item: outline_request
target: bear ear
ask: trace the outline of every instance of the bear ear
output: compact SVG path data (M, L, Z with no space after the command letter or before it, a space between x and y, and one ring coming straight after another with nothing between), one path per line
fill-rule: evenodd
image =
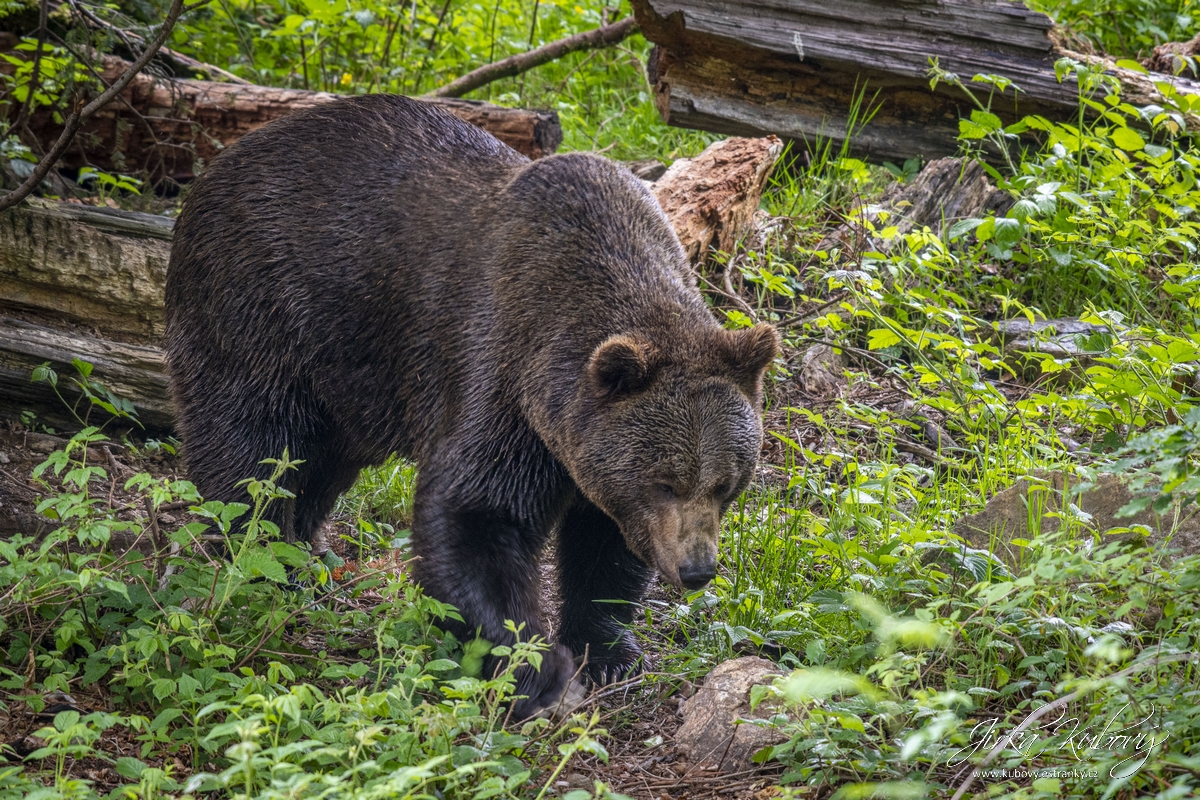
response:
M594 393L603 397L612 398L637 392L646 387L652 378L656 353L654 346L650 342L632 335L614 335L599 345L590 358L586 368L587 377Z
M731 369L733 380L752 398L758 397L761 390L761 378L778 353L780 345L779 335L773 327L763 322L751 328L728 332L726 336L726 359Z

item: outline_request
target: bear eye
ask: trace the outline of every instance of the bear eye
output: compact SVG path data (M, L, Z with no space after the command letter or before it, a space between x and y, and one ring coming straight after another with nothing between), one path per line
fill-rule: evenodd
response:
M665 499L674 499L677 494L675 488L669 484L661 482L655 483L655 489L660 496Z

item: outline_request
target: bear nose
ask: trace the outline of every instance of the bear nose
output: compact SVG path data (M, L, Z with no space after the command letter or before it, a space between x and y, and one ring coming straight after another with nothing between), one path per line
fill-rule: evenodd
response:
M695 590L705 587L715 576L715 561L685 563L680 566L679 575L681 583L689 590Z

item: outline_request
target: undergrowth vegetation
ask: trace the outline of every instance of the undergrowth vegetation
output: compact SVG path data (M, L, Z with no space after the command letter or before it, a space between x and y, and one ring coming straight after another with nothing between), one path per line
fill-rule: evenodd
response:
M681 678L701 679L716 663L751 650L778 660L791 674L755 692L757 722L784 734L759 760L780 766L777 796L912 797L978 793L990 797L1185 798L1200 788L1200 554L1179 552L1200 488L1200 272L1200 158L1184 128L1198 103L1168 90L1158 106L1131 105L1103 75L1064 59L1058 72L1081 96L1075 125L1028 117L1005 127L989 108L1018 89L991 75L973 81L932 70L963 93L962 148L1010 198L1005 210L936 229L902 227L902 212L875 205L887 186L912 179L920 164L873 166L814 142L786 154L764 202L766 235L713 260L704 287L730 326L775 322L788 344L769 395L769 464L726 520L720 575L706 591L653 597L636 631L656 660L640 702L655 703ZM104 457L105 432L90 425L34 471L49 529L0 540L0 712L39 720L31 736L7 742L0 797L408 797L467 798L618 797L602 784L563 786L567 766L606 757L607 721L591 708L564 722L513 723L504 712L516 664L539 661L541 642L517 644L506 673L481 675L483 653L440 630L451 609L421 594L403 570L416 469L398 459L367 471L337 507L334 532L352 563L333 569L279 539L261 511L281 494L273 480L247 481L245 504L206 503L186 481L116 473ZM380 4L367 0L212 3L181 26L174 47L257 82L335 91L427 91L474 67L618 16L592 3ZM700 150L709 137L660 125L641 74L648 46L634 38L618 49L578 54L477 93L495 102L557 108L571 148L666 160ZM1191 2L1044 3L1097 46L1126 57L1195 32ZM1024 528L983 541L966 535L960 522L1013 484L1023 485ZM1102 527L1079 497L1112 474L1133 490L1118 528ZM817 400L803 391L801 351L827 348L843 387ZM152 19L153 3L126 3L111 14ZM95 384L90 401L125 414L117 399ZM850 244L831 244L830 229L845 222L857 231ZM1014 348L1011 321L1024 321L1034 340ZM1068 318L1083 334L1058 335Z

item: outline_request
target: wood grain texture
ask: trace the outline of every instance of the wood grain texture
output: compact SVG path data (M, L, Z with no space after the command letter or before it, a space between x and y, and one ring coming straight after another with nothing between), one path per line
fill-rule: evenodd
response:
M164 354L159 347L127 344L7 317L0 317L0 408L14 413L29 408L37 410L40 416L70 425L71 421L61 402L46 383L31 383L30 374L35 367L49 360L59 374L59 389L67 400L73 401L78 397L69 380L75 373L70 364L77 357L93 364L92 378L97 379L119 396L132 402L141 422L147 429L158 431L171 429L173 417Z
M772 170L782 150L782 142L774 136L756 139L732 138L712 144L695 159L678 159L651 188L672 224L692 263L702 261L712 247L731 253L737 240L749 229Z
M932 91L926 76L931 58L937 58L940 67L968 79L976 74L997 74L1013 79L1021 90L1019 103L1009 93L992 107L1007 122L1027 113L1072 120L1077 107L1073 80L1061 85L1054 74L1054 61L1063 55L1079 56L1055 48L1051 19L1011 0L850 0L833 4L816 0L633 0L634 13L645 37L657 45L649 70L661 116L671 125L745 136L775 135L810 142L820 137L839 143L847 137L848 111L859 91L878 108L873 120L852 138L853 152L876 160L947 156L957 152L957 122L973 109L962 91L944 84ZM1163 75L1146 77L1104 64L1121 79L1130 102L1152 102L1154 80L1168 80L1184 92L1200 92L1200 84Z
M33 200L0 214L0 309L15 309L39 318L54 319L100 331L111 338L140 342L156 342L163 332L162 302L173 221L163 217L40 200Z
M273 120L299 110L335 101L339 94L174 78L139 74L117 100L90 118L63 160L65 167L95 166L108 171L136 172L144 169L156 179L166 178L179 182L189 181L203 164L245 134ZM444 98L413 98L434 105L484 130L532 159L554 153L563 139L557 112L506 108L479 101ZM61 128L45 109L33 115L29 125L41 143L50 143L57 137ZM127 65L123 60L106 57L102 75L107 83L119 75Z

